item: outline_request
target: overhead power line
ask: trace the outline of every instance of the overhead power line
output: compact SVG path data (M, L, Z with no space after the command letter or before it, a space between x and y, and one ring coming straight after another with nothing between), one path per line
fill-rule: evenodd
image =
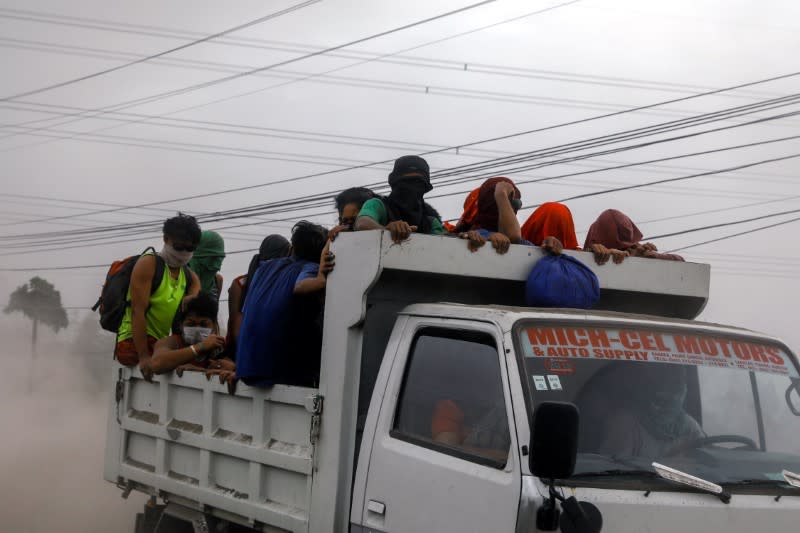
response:
M695 232L742 224L756 221L800 212L800 209L794 209L760 216L723 223L714 224L685 230L647 237L644 240L651 240L676 236L682 235Z
M101 236L95 237L85 236L71 239L68 235L65 239L55 240L50 242L30 244L26 243L22 245L28 251L8 251L0 255L8 255L26 253L34 253L44 251L53 251L93 246L87 243L106 240L112 240L116 243L127 242L119 238L128 235L138 235L138 238L131 239L131 241L140 240L142 233L148 226L134 225L127 229L128 233L119 233L103 236L102 231L98 232ZM561 202L650 186L669 182L673 182L718 174L770 163L797 158L800 154L786 156L753 162L728 168L650 182L640 183L577 195L569 198L557 200ZM203 223L219 222L233 218L242 218L242 214L211 217L204 219ZM214 229L218 231L242 227L247 224L236 224ZM36 251L29 249L38 246L47 246ZM72 244L69 246L53 247L53 245ZM16 247L13 245L6 245L7 250ZM286 219L297 219L296 215Z
M399 65L409 65L485 74L526 75L559 81L570 81L593 84L601 83L626 88L639 88L690 93L709 90L714 87L660 81L636 79L627 77L596 75L472 62L393 54L389 57L365 51L344 50L326 55L332 57L350 59L367 59ZM30 10L0 8L0 17L56 25L63 25L80 28L161 38L178 39L190 39L202 37L203 33L179 29L148 25L115 22L110 20L70 16ZM211 44L282 52L299 53L318 50L322 48L314 45L249 37L230 36L214 40ZM109 50L80 47L72 47L68 45L17 39L0 39L11 44L49 47L52 51L70 49L81 51L108 54ZM762 97L775 96L766 92L744 91L741 96ZM112 52L118 55L112 59L125 59L120 52ZM127 56L137 57L134 53Z
M662 238L733 225L741 224L778 216L800 212L800 208L794 210L786 211L719 224L688 229L668 234L647 237L647 240ZM88 265L54 266L34 267L26 268L22 267L14 268L0 268L0 271L11 272L72 270L79 269L108 268L110 264L90 264ZM678 251L708 243L735 237L738 236L800 220L800 217L794 219L771 225L758 228L712 240L705 243L700 243L673 250L671 251ZM254 248L252 249L245 249L228 252L226 254L231 255L258 251Z
M750 234L772 228L800 221L800 217L764 226L733 234L697 243L670 250L670 253L681 251L696 247L718 242L732 238ZM793 274L792 278L796 278L796 274Z
M307 0L303 2L225 30L158 53L127 62L127 63L61 82L10 96L0 98L0 102L4 102L35 95L82 82L159 58L212 40L262 23L294 12L317 3L322 0Z
M200 221L208 222L268 213L274 214L278 211L269 208L270 205L279 205L281 210L288 211L296 211L302 209L303 202L299 199L279 201L278 202L222 211L207 217L200 215ZM5 239L22 239L29 240L43 237L47 238L64 237L127 230L139 231L146 226L156 226L161 224L161 220L154 220L148 223L139 222L84 230L67 230L60 232L49 232L42 234L7 235L0 238ZM688 157L734 149L745 148L794 139L794 136L730 147L687 154L680 156L640 162L637 164L643 164L680 157ZM535 179L526 181L546 181L614 169L617 167L606 167L602 169L595 169ZM314 204L305 203L305 208L314 207L327 204L328 200L325 194L308 196ZM585 158L608 154L609 151L582 154L579 158ZM715 170L689 175L695 177L719 173ZM557 160L544 163L538 166L558 164L566 160ZM437 195L431 198L460 194L465 192L455 192ZM676 138L668 138L655 142L667 142ZM618 165L624 167L629 167L638 163ZM665 182L689 178L671 178ZM622 147L628 149L644 146L635 144L633 147ZM504 170L501 174L509 174L508 168ZM33 245L42 245L51 243L37 243ZM567 158L568 161L573 161L577 158ZM643 145L653 145L652 141ZM615 149L610 152L616 152L621 149ZM599 191L587 194L598 194ZM687 138L685 135L677 138ZM689 138L697 133L688 135ZM474 179L474 177L464 179ZM655 184L661 182L651 182Z
M563 203L569 201L590 197L608 194L666 183L670 183L685 180L717 174L725 172L730 172L760 165L800 158L800 153L773 158L730 167L724 169L694 174L687 176L678 177L625 186L599 191L577 195L557 200L557 202ZM526 206L530 208L536 206Z
M497 0L482 0L482 1L440 14L357 39L306 54L219 78L195 84L185 87L131 100L117 104L96 109L89 115L78 113L74 119L51 126L38 128L41 129L68 124L112 112L130 108L203 89L295 63L384 37L435 21L440 20L478 8L496 1Z
M463 144L426 151L420 155L428 155L466 148L555 129L589 122L637 111L688 100L722 92L749 87L797 76L800 72L796 72L759 80L695 95L669 100L632 108L626 110L533 129ZM98 210L90 214L97 214L160 205L215 196L222 194L246 191L337 174L342 172L369 168L379 165L392 163L393 159L389 159L360 165L286 178L269 182L233 188L224 189L209 193L204 193L140 204L124 208L118 208ZM38 220L41 222L69 218L73 216L66 215L61 217L52 217Z

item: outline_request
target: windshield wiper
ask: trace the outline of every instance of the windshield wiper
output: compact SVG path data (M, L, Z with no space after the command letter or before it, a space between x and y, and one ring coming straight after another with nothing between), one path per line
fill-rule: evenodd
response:
M653 461L652 465L658 475L663 478L678 483L700 489L704 491L715 495L724 503L728 504L731 499L731 494L724 490L722 486L664 465L654 462Z
M800 474L795 473L787 470L782 470L782 474L787 483L791 486L795 488L800 488Z

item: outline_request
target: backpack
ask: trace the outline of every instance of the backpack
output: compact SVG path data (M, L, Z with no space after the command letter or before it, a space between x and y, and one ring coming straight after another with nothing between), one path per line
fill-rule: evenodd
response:
M96 304L92 308L93 312L99 310L101 327L109 332L117 333L123 319L126 310L130 303L127 296L133 269L138 259L151 250L156 258L156 266L151 286L151 295L155 293L160 285L166 266L164 259L159 256L152 247L148 247L141 254L114 261L111 265L106 275L106 279ZM188 292L192 281L191 271L188 266L183 266L186 279L186 292Z
M557 307L589 309L596 304L600 297L599 281L595 273L580 261L568 255L552 255L548 254L537 262L527 278L525 290L526 305L537 307Z

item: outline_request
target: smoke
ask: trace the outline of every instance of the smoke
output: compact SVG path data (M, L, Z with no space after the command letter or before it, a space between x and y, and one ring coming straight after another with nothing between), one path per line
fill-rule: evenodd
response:
M2 430L0 447L0 522L4 531L48 532L133 531L136 512L141 512L146 496L133 492L128 500L122 500L119 489L102 479L105 442L106 411L111 379L97 380L98 375L110 376L111 340L105 339L109 350L103 359L91 352L96 339L81 339L87 330L74 324L58 335L41 327L33 394L27 393L31 357L30 342L30 322L20 318L4 316L0 326L3 341L0 353L4 382L0 390L0 426ZM81 355L82 346L87 348Z

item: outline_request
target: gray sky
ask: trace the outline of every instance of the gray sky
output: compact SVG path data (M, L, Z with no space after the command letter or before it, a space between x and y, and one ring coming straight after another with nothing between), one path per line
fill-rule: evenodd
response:
M551 0L499 0L495 3L343 50L347 57L320 56L263 73L124 110L130 112L299 132L270 136L204 131L143 123L127 125L100 117L57 126L63 117L30 126L76 133L108 128L95 136L56 141L31 134L0 138L3 193L132 205L262 183L501 136L793 72L800 38L796 22L800 7L793 1L683 0L656 3L631 0L586 0L431 45L425 44L563 3ZM122 64L243 23L297 3L288 1L226 3L192 0L124 2L31 0L24 2L0 1L0 99ZM323 0L317 4L229 36L97 78L0 105L0 124L13 124L51 117L29 103L97 109L219 78L233 72L272 64L320 47L330 47L468 5L465 0L411 2ZM736 172L570 202L580 239L602 209L614 207L629 213L647 236L799 208L798 159ZM749 327L781 336L795 349L800 343L794 317L800 294L800 248L786 226L687 250L687 259L712 263L712 299L702 318ZM722 96L705 97L664 107L429 156L433 171L514 152L529 151L792 93L798 82L793 78ZM526 205L605 188L683 175L799 153L800 140L521 186ZM796 135L800 118L791 118L512 175L517 181ZM85 212L99 206L0 196L0 236L166 218L165 211L130 210L35 224L18 222ZM283 185L158 206L163 209L204 213L385 180L386 168L379 166ZM159 243L159 237L146 235L140 241L64 250L7 249L0 257L0 268L105 263ZM65 306L86 306L95 300L104 273L101 269L43 273L61 290ZM228 250L254 248L267 233L287 233L290 222L222 231ZM791 218L787 216L659 240L662 251ZM431 201L447 219L459 216L463 194ZM230 255L222 268L226 281L245 271L249 254ZM0 272L0 301L32 274ZM363 62L365 57L418 48L380 61ZM332 135L374 139L334 145ZM311 218L328 225L336 220L332 209ZM455 193L476 186L477 182L435 190ZM773 202L714 213L695 213L769 201ZM83 27L65 25L63 16L102 21L71 21ZM150 145L146 148L93 141L99 140ZM210 228L251 221L236 220L204 226ZM135 26L150 26L154 35L142 35ZM289 83L293 79L335 70L339 71ZM101 30L96 27L128 28L129 33ZM792 107L756 116L796 110Z

